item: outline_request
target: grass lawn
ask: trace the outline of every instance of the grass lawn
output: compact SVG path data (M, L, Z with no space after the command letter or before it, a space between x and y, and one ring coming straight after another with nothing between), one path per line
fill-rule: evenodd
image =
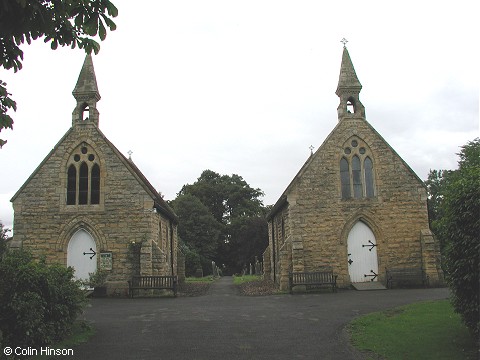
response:
M247 282L258 281L263 279L262 276L256 275L244 275L242 276L234 276L233 279L235 285L239 285L244 283Z
M459 315L454 312L449 300L423 302L367 315L356 319L351 323L349 328L354 346L361 350L369 350L390 360L401 359L408 359L437 360L441 359L450 360L464 359L472 360L477 359L477 351L475 342L461 321Z
M189 283L202 282L212 282L215 280L213 276L209 275L211 276L199 277L200 278L194 277L189 277L185 278L185 282Z
M58 343L48 346L49 348L54 349L69 349L76 345L86 342L90 337L94 335L95 331L92 326L87 323L83 321L78 321L74 323L72 329L72 333L64 340ZM52 356L45 355L41 356L32 356L31 359L38 360L56 359L63 356Z

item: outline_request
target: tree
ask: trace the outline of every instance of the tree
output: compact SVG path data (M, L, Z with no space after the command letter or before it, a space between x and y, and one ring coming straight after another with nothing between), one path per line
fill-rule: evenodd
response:
M7 249L7 242L8 238L7 231L8 233L9 229L5 228L3 224L3 223L0 222L0 262Z
M210 264L212 260L215 261L218 251L223 225L216 220L206 206L195 196L188 194L178 196L171 204L179 218L178 235L186 246L186 263L187 273L191 270L195 271L200 264Z
M23 52L20 48L21 45L43 37L45 43L50 42L51 49L55 50L60 46L69 46L73 49L77 46L89 53L93 51L97 54L101 47L94 38L98 36L102 41L106 38L107 28L112 31L116 29L116 25L111 18L118 16L118 9L108 0L0 0L0 45L1 59L0 66L6 69L12 69L16 72L22 68ZM11 99L6 87L7 84L0 80L0 130L9 128L13 129L13 118L6 113L11 109L16 111L17 106L15 101ZM0 139L0 148L7 142Z
M448 180L441 189L442 202L440 206L441 210L441 217L438 221L439 236L444 239L445 247L446 277L452 292L452 302L455 309L461 316L464 322L478 339L479 331L479 298L480 242L479 238L480 228L480 139L478 138L462 147L460 154L459 169L448 174Z
M195 183L184 185L177 197L188 195L195 197L206 207L217 222L223 226L218 250L214 259L218 264L222 264L226 273L239 272L248 261L253 261L255 257L261 255L268 244L268 238L266 221L264 221L265 209L260 198L263 194L262 190L253 188L239 175L222 175L210 170L204 170Z
M261 260L264 252L268 244L268 227L266 219L264 216L255 216L253 217L243 217L235 219L231 225L230 229L231 237L230 241L223 254L225 257L225 261L230 264L232 271L237 273L241 271L245 265L255 263L256 259Z
M430 227L439 240L440 245L440 249L443 255L445 244L444 238L441 234L441 227L440 223L443 216L443 206L444 196L443 192L447 185L453 171L447 170L430 170L427 181L425 183L427 187L428 197L428 211Z

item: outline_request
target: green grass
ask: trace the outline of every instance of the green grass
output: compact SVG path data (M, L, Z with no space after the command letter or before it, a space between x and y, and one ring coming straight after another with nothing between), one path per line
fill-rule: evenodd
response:
M247 282L262 280L263 279L262 276L256 275L245 275L243 276L234 276L233 279L235 285L239 285L244 283Z
M78 321L73 324L71 334L61 342L47 346L52 349L69 349L76 345L89 341L87 340L94 335L95 331L89 324L84 321ZM46 355L40 356L41 355L32 357L30 359L39 360L55 359L63 356L50 356Z
M215 280L213 276L211 274L210 276L202 277L199 278L195 277L188 277L184 280L188 283L203 282L212 282Z
M349 328L354 346L361 350L371 351L389 360L404 359L440 360L477 359L476 344L467 329L462 323L458 314L454 313L453 308L448 300L418 303L364 316L354 320Z

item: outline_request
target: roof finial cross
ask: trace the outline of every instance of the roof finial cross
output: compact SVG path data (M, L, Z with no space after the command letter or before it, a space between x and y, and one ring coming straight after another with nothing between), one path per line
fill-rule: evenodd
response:
M344 47L346 47L346 43L348 43L348 40L344 38L341 38L343 39L339 42L343 43Z
M133 160L131 158L131 156L133 153L134 152L130 150L127 152L129 156L129 160Z
M309 148L311 151L311 155L313 155L313 149L316 148L312 145L310 145Z

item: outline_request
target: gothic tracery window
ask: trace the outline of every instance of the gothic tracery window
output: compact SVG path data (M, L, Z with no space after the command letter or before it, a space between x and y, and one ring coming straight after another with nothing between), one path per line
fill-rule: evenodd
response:
M66 205L95 205L100 203L100 187L101 181L100 172L101 172L99 164L97 162L98 157L94 151L85 144L81 144L72 154L67 164Z
M343 148L343 154L340 163L340 171L341 195L342 199L347 199L352 198L352 194L354 199L371 198L375 197L375 181L374 166L371 153L366 143L364 143L361 139L354 137L345 144Z

